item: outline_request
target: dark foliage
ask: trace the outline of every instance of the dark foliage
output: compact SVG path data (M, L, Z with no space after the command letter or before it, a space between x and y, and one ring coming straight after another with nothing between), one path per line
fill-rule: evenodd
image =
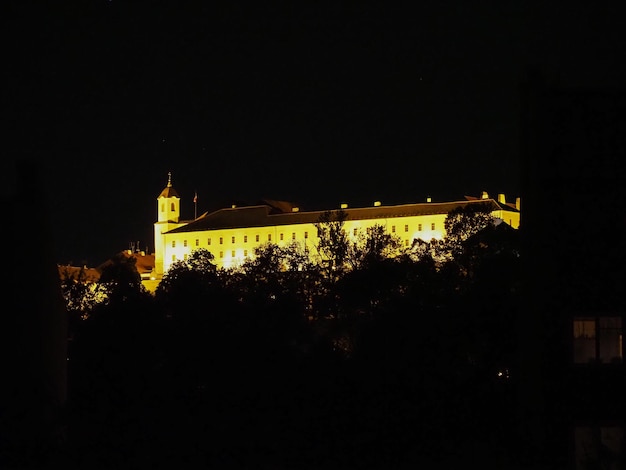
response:
M72 341L70 378L73 425L73 462L78 466L118 466L127 461L160 469L174 465L271 468L388 467L455 460L470 452L504 465L514 449L513 415L515 338L512 332L519 292L519 242L514 231L489 223L483 229L462 237L454 258L440 265L430 257L383 256L384 249L394 243L373 235L360 252L351 252L362 261L333 272L333 282L296 247L285 249L271 244L258 249L255 259L232 271L216 270L211 254L200 250L184 262L174 264L152 298L129 293L134 279L127 264L113 265L105 280L119 290L115 301L99 306L81 324L80 335Z

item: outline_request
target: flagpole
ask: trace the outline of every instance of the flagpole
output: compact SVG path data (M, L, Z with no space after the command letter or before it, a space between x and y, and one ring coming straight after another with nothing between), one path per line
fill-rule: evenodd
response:
M193 199L194 205L194 221L197 217L197 191L195 191L194 196L194 201Z

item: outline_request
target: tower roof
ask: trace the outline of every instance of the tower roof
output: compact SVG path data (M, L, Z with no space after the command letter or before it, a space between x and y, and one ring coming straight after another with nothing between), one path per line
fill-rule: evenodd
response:
M158 197L159 198L171 198L173 197L180 198L180 197L177 192L172 186L171 181L171 172L168 172L168 179L167 186L163 189Z

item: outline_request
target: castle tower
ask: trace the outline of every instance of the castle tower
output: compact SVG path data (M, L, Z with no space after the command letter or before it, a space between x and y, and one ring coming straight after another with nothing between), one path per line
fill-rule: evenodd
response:
M155 263L154 273L159 280L163 274L163 257L165 252L163 233L185 224L179 223L180 215L180 197L172 185L171 178L171 172L168 172L168 179L166 187L162 190L157 199L157 221L154 225Z

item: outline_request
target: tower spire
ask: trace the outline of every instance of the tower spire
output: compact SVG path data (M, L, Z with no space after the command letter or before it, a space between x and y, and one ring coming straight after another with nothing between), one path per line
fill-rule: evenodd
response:
M171 181L171 172L172 171L168 172L168 180L167 187L171 187L172 186Z

